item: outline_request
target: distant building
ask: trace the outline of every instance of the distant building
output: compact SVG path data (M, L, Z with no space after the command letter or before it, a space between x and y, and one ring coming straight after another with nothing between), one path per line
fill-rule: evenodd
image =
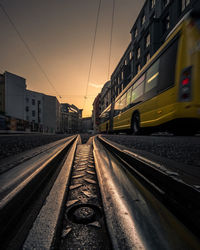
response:
M25 120L32 124L32 130L36 130L43 131L43 127L44 123L43 118L43 108L44 110L43 103L43 95L44 94L29 90L26 90L25 107L26 117L25 115Z
M100 117L99 119L100 113L100 99L101 95L99 94L98 94L93 103L93 111L92 115L93 127L94 133L98 132L98 128L100 121Z
M6 72L0 76L0 110L1 120L4 120L5 125L3 126L7 129L16 130L28 130L33 131L48 132L52 133L60 131L60 104L55 96L50 96L37 92L26 89L26 80L23 78L14 74Z
M100 101L99 99L100 105L100 112L101 112L107 107L108 107L111 102L111 82L109 81L107 81L104 85L101 91L100 96Z
M23 78L9 72L5 72L4 74L0 75L0 112L5 115L11 117L24 120L25 118L25 111L24 107L26 92L26 80Z
M60 113L60 104L55 96L51 96L43 94L43 131L46 132L54 133L56 132L60 132L60 118L61 120Z
M26 118L24 119L30 123L32 132L33 131L37 131L51 133L60 132L60 104L55 96L51 96L43 94L38 92L27 90L26 91L26 102L25 100L26 106L25 104Z
M84 117L86 118L82 118L82 132L85 133L89 133L93 131L92 117Z
M122 92L125 87L126 87L133 77L133 72L131 67L131 63L133 58L132 47L132 43L130 43L128 47L120 60L120 61L114 71L111 76L111 84L110 88L111 96L111 102L113 102L118 95Z
M66 133L76 133L80 132L81 128L81 127L82 109L79 109L74 105L73 104L71 105L67 103L62 103L61 106L61 132Z
M131 41L111 76L111 100L113 101L121 92L138 72L146 63L164 42L167 36L170 32L181 19L189 10L194 9L200 9L200 0L146 0L130 32L131 34Z

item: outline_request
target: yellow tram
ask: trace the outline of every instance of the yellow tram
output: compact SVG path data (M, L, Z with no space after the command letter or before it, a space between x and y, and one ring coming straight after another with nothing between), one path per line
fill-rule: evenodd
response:
M190 14L175 27L169 35L164 43L160 48L131 81L110 106L102 112L101 117L100 132L113 132L126 131L131 133L138 134L146 128L165 128L177 134L193 134L199 129L200 119L200 15L194 14Z

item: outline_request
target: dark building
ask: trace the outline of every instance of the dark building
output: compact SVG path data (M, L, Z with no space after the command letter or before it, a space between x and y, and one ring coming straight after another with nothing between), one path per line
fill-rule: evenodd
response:
M62 103L61 106L61 123L60 128L61 126L61 132L66 133L76 133L81 131L81 125L82 113L82 109L79 109L74 105L73 104L71 105L67 103Z
M170 32L181 19L189 10L194 9L200 9L200 0L147 0L144 5L139 14L130 32L131 34L131 41L129 45L117 66L111 76L111 96L112 102L127 85L131 80L146 63L164 42L167 36Z
M133 77L133 72L131 66L132 65L133 53L132 43L130 43L124 54L121 59L111 76L111 100L112 102L127 85Z
M104 85L101 91L100 96L100 101L99 99L100 105L100 112L102 112L111 102L111 82L109 81L107 81Z
M89 133L93 132L93 130L92 117L84 117L86 118L82 118L82 133Z
M99 119L100 113L100 99L101 95L99 94L98 94L93 103L93 113L92 117L93 123L93 128L94 132L98 132L98 127L100 123L100 117Z

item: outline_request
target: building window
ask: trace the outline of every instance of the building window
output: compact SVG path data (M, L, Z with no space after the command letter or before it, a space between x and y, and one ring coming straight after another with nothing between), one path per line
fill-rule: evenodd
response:
M150 59L150 54L149 51L146 55L145 62L146 60L146 64Z
M138 48L137 53L137 58L139 59L141 55L141 51L140 48Z
M26 120L29 121L29 116L26 116Z
M130 51L129 54L129 60L131 60L133 56L133 51Z
M134 34L135 38L138 36L138 31L136 27L135 32L135 36Z
M32 99L32 105L35 105L35 99Z
M141 20L141 25L145 25L144 24L146 20L145 14L143 14Z
M26 101L26 103L29 103L29 98L27 96Z
M150 3L151 9L155 6L155 4L156 0L151 0L151 5Z
M169 29L170 25L170 18L168 14L164 19L163 22L163 33L164 33Z
M125 65L129 64L128 63L127 59L125 59L124 64Z
M27 113L29 111L29 107L27 105L25 109L26 111Z
M118 85L120 82L120 77L118 75Z
M186 7L190 4L191 0L182 0L182 3L181 10L184 11Z
M149 33L146 37L146 48L149 47L150 43L150 35Z
M121 74L121 78L123 81L124 77L124 72L122 70Z
M137 67L137 74L139 72L141 68L140 64L138 64Z
M32 117L35 117L35 111L33 109L32 113Z
M169 4L170 0L164 0L164 7L165 7Z

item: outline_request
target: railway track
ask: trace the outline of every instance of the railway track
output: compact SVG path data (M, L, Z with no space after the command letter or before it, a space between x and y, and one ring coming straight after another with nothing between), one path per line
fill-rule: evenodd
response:
M81 144L80 136L74 136L69 138L50 153L23 163L19 166L0 175L0 182L1 186L0 193L0 223L5 226L0 228L1 249L57 249L61 250L70 249L200 249L199 235L200 229L199 223L200 199L199 190L177 178L173 173L169 174L157 168L155 163L124 150L100 136L93 137L85 144ZM5 182L5 176L9 181Z
M0 232L0 241L1 249L20 249L21 246L32 224L37 216L39 211L43 205L45 200L55 181L63 164L65 159L70 157L69 152L70 149L76 139L76 135L72 137L68 138L56 147L49 151L29 160L27 160L23 163L4 173L0 177L0 225L1 223Z

